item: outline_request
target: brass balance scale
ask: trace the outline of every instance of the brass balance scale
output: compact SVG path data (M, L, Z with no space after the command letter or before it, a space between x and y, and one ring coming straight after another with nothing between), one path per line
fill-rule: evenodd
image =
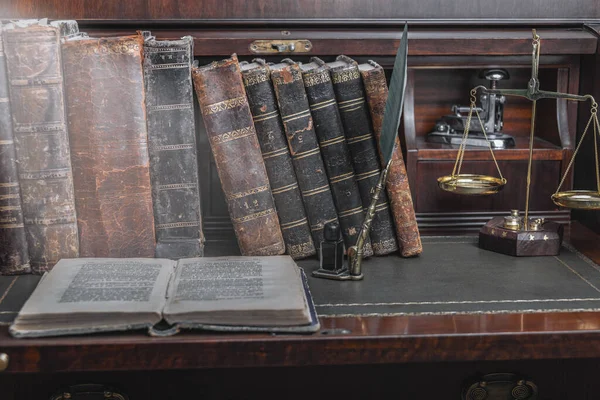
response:
M479 90L486 94L523 97L532 101L532 108L526 188L526 199L524 217L519 216L518 210L513 210L509 216L492 218L480 231L479 246L484 249L516 256L554 255L559 254L564 228L558 223L545 221L539 218L529 218L529 206L536 110L537 100L548 98L591 102L591 114L584 131L557 189L551 200L557 205L564 208L595 210L600 209L600 175L597 138L600 134L600 126L597 115L598 105L590 94L584 96L539 90L538 70L540 51L540 38L533 29L532 75L526 89L489 89L484 86L477 86L470 91L470 109L452 174L438 178L438 184L441 189L461 195L489 195L498 193L508 181L503 177L476 106L476 95ZM583 190L560 191L591 124L593 128L597 186L595 191ZM462 174L461 169L474 110L498 172L498 177L474 174Z

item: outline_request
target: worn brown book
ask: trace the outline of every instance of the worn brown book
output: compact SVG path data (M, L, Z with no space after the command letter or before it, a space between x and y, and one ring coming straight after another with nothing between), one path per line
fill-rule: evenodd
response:
M285 247L273 198L242 79L240 67L235 54L230 58L192 69L192 76L201 112L216 165L222 188L228 203L228 209L242 255L276 255L284 253Z
M41 22L29 22L25 23L17 22L5 30L5 47L9 77L10 99L12 107L12 119L25 228L32 272L42 273L48 270L61 258L78 257L79 251L70 152L66 126L63 87L63 73L60 46L60 32L64 30L59 26L49 26Z
M155 248L154 223L151 193L142 65L143 37L134 36L103 38L74 38L64 41L63 50L68 124L74 174L74 182L80 243L80 253L82 257L153 257Z
M0 23L0 274L5 275L27 273L31 271L29 261L29 257L22 210L14 141L13 136L8 88L8 78L3 47L2 28Z
M392 163L389 170L386 186L389 201L396 228L396 234L401 250L401 254L406 257L418 255L423 252L408 180L399 139L396 137L395 150L392 156ZM362 76L370 112L373 128L378 144L381 133L385 106L387 100L388 90L385 73L382 67L373 61L369 61L369 63L358 65Z

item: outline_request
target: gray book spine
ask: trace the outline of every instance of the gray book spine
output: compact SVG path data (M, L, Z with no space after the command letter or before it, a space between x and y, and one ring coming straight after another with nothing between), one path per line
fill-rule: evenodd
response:
M0 24L0 274L5 275L26 273L30 272L29 256L23 218L23 213L22 209L15 151L15 146L12 129L10 106L8 95L8 80L2 38L2 28Z
M189 37L171 41L158 41L145 32L144 51L144 77L146 93L146 107L151 177L156 239L156 257L174 259L204 256L204 237L202 227L200 199L198 182L197 155L193 100L193 90L191 76L193 39Z
M286 248L286 253L296 260L316 254L316 252L297 179L288 147L284 129L279 112L277 101L270 77L270 72L267 65L259 61L252 64L242 64L242 75L253 119L277 211Z

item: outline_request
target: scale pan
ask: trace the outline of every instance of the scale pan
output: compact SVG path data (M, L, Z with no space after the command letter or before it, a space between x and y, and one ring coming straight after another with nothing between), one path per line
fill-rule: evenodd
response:
M441 189L458 194L469 195L485 195L494 194L502 190L506 183L506 179L502 179L490 176L473 174L460 174L458 175L449 175L438 178L438 184Z
M576 209L583 209L596 210L600 209L600 194L598 191L576 190L559 192L552 195L552 199L555 204L562 207Z

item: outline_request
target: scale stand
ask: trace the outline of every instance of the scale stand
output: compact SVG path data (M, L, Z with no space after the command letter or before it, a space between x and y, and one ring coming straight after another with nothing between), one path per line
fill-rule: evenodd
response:
M529 207L536 111L537 100L546 98L582 101L591 100L591 115L589 120L558 187L552 199L556 205L567 208L600 209L600 172L598 154L597 138L600 134L600 126L597 116L598 105L590 94L584 96L539 90L538 72L540 51L540 39L534 28L533 32L532 73L527 89L489 89L483 86L478 86L471 90L471 102L468 127L474 110L483 129L483 124L475 106L476 90L489 94L524 97L532 101L532 111L530 133L525 212L522 219L517 210L513 210L510 216L493 218L480 230L479 241L480 248L515 256L547 256L559 254L563 236L563 226L554 222L547 222L542 219L529 219ZM438 183L442 189L459 194L474 195L484 195L496 193L503 188L506 182L502 175L490 143L486 135L493 161L496 165L500 178L481 175L460 174L468 131L465 130L452 175L439 178ZM597 191L559 191L567 176L590 125L593 125L596 162Z

